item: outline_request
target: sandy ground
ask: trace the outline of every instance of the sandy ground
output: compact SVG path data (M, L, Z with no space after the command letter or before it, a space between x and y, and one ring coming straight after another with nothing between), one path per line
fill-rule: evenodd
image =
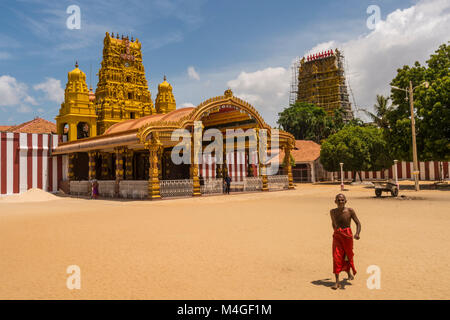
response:
M409 198L374 198L374 190L358 186L347 186L348 206L354 208L362 223L361 240L355 242L355 262L358 273L352 282L344 281L344 289L335 291L331 289L333 275L331 250L332 230L329 213L339 186L298 185L295 191L245 194L159 201L113 201L50 197L45 201L35 202L36 196L24 199L0 198L0 299L449 299L450 292L450 191L429 190L417 192L403 189L400 194ZM69 290L65 284L69 275L65 272L69 265L78 265L81 270L81 290ZM381 290L368 290L366 283L369 275L366 271L369 265L377 265L381 270Z

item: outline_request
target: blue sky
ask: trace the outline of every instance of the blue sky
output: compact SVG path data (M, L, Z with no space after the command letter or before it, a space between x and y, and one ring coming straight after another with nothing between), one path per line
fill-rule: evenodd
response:
M347 50L348 76L358 105L370 106L375 101L376 90L384 92L396 68L416 60L423 61L437 48L437 44L448 41L449 7L441 0L411 1L407 0L363 1L266 1L259 0L223 1L190 0L186 1L109 1L103 0L79 1L7 0L0 3L0 124L17 124L39 116L52 121L57 114L62 90L67 82L67 72L73 69L75 60L79 60L80 68L89 76L92 64L92 84L95 90L102 54L102 41L106 31L133 36L142 42L144 64L152 98L156 97L158 85L165 74L173 87L178 107L198 104L203 100L222 94L229 86L238 95L252 103L273 126L279 112L288 106L290 73L290 66L293 60L311 50L336 46ZM364 75L371 67L378 71L377 63L386 67L386 61L373 59L367 49L380 50L379 46L369 42L378 36L383 43L383 33L391 35L396 30L402 46L412 52L406 56L401 54L389 64L384 76L369 77ZM66 8L71 5L79 5L81 12L81 30L68 30ZM367 7L373 4L380 6L382 22L378 30L369 30L365 22L368 18ZM412 39L407 43L402 43L409 33L424 27L428 28L424 39ZM395 36L386 50L376 56L387 54L399 46ZM441 19L439 26L427 24L436 18ZM360 85L365 81L369 83L377 78L377 85ZM411 31L404 27L404 23L411 25ZM420 15L421 11L425 17L425 23ZM420 49L425 44L430 48ZM188 68L195 71L189 74Z

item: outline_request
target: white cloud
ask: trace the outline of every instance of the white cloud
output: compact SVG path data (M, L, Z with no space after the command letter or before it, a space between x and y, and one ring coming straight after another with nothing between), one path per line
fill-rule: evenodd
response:
M0 52L0 60L5 60L13 58L11 57L13 56L9 53L7 52Z
M266 121L270 121L276 118L277 112L281 111L283 107L287 107L289 95L290 77L290 71L282 67L272 68L271 67L251 73L245 72L241 72L237 78L227 82L227 85L233 90L234 95L254 105L258 110Z
M344 53L347 65L347 81L350 85L355 97L356 103L359 107L371 109L375 101L376 94L388 95L390 91L389 83L396 76L397 70L405 65L413 65L414 61L419 61L423 64L438 47L449 40L450 20L450 2L446 0L422 0L412 7L402 10L398 9L387 15L386 19L379 22L374 30L366 35L341 43L333 41L319 44L305 54L316 53L326 49L342 48Z
M29 104L33 105L37 104L35 100L27 93L28 89L27 85L23 83L18 82L15 78L7 75L3 75L5 76L0 76L0 106L9 107L17 107L18 111L23 113L32 111Z
M200 80L200 78L199 74L198 74L193 66L189 66L187 70L189 78L195 80Z
M62 89L61 85L61 81L53 78L46 78L46 81L45 81L34 86L34 90L39 90L45 92L47 100L52 101L59 103L62 103L64 99L64 89Z
M181 105L183 108L196 107L195 105L189 102L185 103L181 104Z
M26 105L20 105L17 110L20 113L30 113L32 110L30 106Z

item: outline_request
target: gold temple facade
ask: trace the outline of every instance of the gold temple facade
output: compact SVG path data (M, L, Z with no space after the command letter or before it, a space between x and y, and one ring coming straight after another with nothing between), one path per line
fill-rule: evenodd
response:
M298 73L298 85L296 102L305 102L312 103L323 108L330 115L334 115L336 109L341 108L344 114L344 119L349 120L353 118L346 82L344 71L344 61L343 56L337 48L334 52L331 50L303 58L300 62Z

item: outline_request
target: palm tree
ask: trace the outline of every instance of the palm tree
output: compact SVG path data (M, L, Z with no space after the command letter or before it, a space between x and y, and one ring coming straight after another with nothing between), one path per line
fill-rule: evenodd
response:
M389 97L385 97L382 95L377 95L376 100L378 101L377 102L374 106L375 113L362 109L371 119L376 126L382 129L388 129L389 127L389 122L387 118L387 113L391 110L391 106L387 105L390 99Z

